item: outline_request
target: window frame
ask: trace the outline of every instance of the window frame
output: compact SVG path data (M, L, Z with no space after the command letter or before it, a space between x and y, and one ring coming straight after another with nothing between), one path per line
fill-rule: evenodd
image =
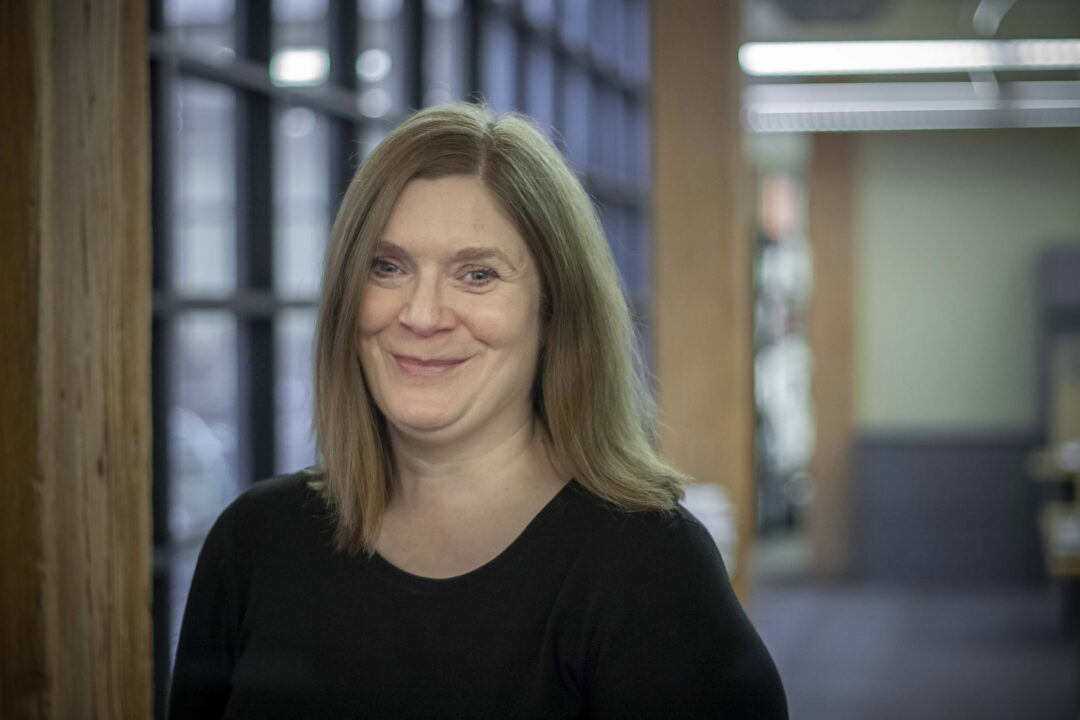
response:
M359 87L354 69L361 21L355 0L330 0L327 4L329 75L326 84L315 87L281 87L271 82L268 70L272 52L273 20L270 2L234 0L235 57L211 59L191 43L169 36L162 0L150 0L148 37L151 87L153 270L152 330L153 478L153 596L155 717L164 718L171 667L171 572L177 555L201 545L205 532L174 538L169 527L171 468L169 410L173 405L173 363L178 345L176 325L187 312L212 310L230 313L237 320L238 438L237 470L241 489L275 473L276 413L275 321L282 311L317 308L317 299L282 299L274 291L274 104L305 107L329 119L331 220L359 161L356 140L367 130L385 132L403 118L400 114L374 119L357 110ZM231 88L236 94L236 291L222 298L179 294L173 284L174 233L172 131L174 86L180 77L198 78ZM621 45L599 54L588 40L581 46L564 38L563 3L582 0L554 0L550 25L533 21L520 0L463 0L465 100L480 102L482 56L481 35L485 22L506 22L515 37L514 107L527 107L530 48L551 54L553 141L564 152L566 76L571 67L585 74L591 100L600 91L615 94L625 111L623 154L634 155L632 113L649 114L649 86L640 62L626 62ZM639 177L593 166L590 153L573 167L599 206L628 216L640 241L636 249L645 269L649 261L649 172ZM425 3L421 0L402 0L406 28L406 109L423 107L425 91ZM648 354L650 292L646 272L638 274L646 279L643 285L626 288ZM631 7L649 16L649 0L597 0L589 16ZM635 168L648 170L647 143L644 158L633 158ZM625 36L628 25L618 25Z

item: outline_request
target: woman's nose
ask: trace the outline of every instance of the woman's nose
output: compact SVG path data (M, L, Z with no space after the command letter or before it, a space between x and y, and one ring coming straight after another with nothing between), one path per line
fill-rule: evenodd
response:
M417 278L402 308L399 320L414 332L421 335L428 335L453 326L453 310L445 305L443 295L443 289L436 278Z

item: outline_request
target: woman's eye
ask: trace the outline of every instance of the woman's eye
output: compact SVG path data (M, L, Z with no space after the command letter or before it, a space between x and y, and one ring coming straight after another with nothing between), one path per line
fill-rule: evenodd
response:
M498 276L495 271L488 268L478 268L468 271L465 275L465 280L469 283L476 286L480 286L488 284L491 280Z
M385 260L377 259L372 262L372 273L379 277L386 277L395 273L400 269L395 263Z

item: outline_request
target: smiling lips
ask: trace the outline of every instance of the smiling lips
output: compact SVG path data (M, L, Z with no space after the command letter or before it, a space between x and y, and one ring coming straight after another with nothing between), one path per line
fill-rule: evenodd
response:
M455 359L441 358L426 359L415 357L392 354L398 367L405 375L413 377L435 377L448 373L465 362L469 358L459 358Z

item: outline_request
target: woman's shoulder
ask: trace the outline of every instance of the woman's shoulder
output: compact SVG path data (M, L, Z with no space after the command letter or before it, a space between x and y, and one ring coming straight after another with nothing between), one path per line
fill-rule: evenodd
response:
M596 714L606 717L662 717L674 714L690 717L786 717L784 693L775 665L738 601L717 546L705 526L685 507L678 505L667 511L629 512L593 502L585 512L592 522L588 565L578 577L584 596L577 604L586 609L585 626L589 627L592 701Z
M208 536L208 542L226 543L230 546L250 544L264 534L267 527L273 526L275 535L285 535L287 528L312 518L324 518L328 515L326 506L312 484L320 479L321 474L311 468L258 481L242 492L221 512Z
M707 529L690 511L680 504L666 510L633 511L623 509L598 498L575 482L577 520L582 534L581 541L598 562L612 568L624 565L639 567L645 562L667 563L707 572L723 571L723 563L717 545Z
M322 479L322 473L315 468L309 468L292 473L275 476L254 483L236 498L234 503L246 512L267 512L276 509L310 503L317 494L312 485Z

